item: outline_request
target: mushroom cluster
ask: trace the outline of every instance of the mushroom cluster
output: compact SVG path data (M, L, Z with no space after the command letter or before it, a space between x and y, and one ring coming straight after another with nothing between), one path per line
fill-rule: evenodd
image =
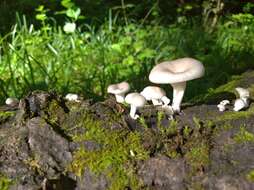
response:
M239 94L239 98L238 98L234 101L234 105L233 109L234 111L238 111L248 108L250 103L250 93L248 89L240 88L242 87L238 87L236 88L235 89L238 94ZM226 110L228 108L226 107L229 103L230 104L229 100L224 100L220 102L217 106L220 112L222 112Z
M113 84L108 87L107 92L115 95L117 102L121 103L125 102L131 105L130 115L132 119L136 119L139 117L136 113L137 108L145 106L146 101L152 101L153 105L157 106L161 106L165 109L171 111L171 110L175 113L180 113L181 109L181 104L184 94L186 86L187 81L199 78L204 75L205 71L203 64L199 61L195 59L191 58L182 58L177 60L163 62L155 66L150 72L149 77L150 82L157 84L170 84L173 88L173 98L172 107L170 104L169 106L170 100L166 95L166 92L161 88L157 86L149 86L145 87L141 93L130 93L124 98L125 93L127 93L130 88L128 82L122 82L117 84Z

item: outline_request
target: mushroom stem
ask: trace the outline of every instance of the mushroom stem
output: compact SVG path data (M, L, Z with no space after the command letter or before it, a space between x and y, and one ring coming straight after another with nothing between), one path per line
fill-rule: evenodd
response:
M118 103L123 103L124 101L124 94L115 94L116 100Z
M139 117L136 113L137 107L133 105L131 105L130 112L130 114L131 118L135 120L136 119Z
M172 107L174 111L175 112L179 113L181 109L181 107L180 109L181 104L184 94L186 86L186 82L182 82L178 83L174 83L170 85L173 87L173 100Z

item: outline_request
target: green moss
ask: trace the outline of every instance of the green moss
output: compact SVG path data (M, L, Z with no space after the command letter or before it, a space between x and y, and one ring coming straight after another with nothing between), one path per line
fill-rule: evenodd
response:
M77 151L75 152L73 161L69 169L77 175L80 176L84 173L86 168L88 168L97 175L102 174L106 175L108 179L111 183L109 189L124 189L124 187L129 187L132 189L138 189L141 184L140 183L135 175L135 169L134 164L139 160L145 160L148 156L148 152L146 152L142 146L140 134L137 132L133 132L126 130L122 129L112 130L106 128L101 121L95 120L90 116L86 115L81 122L85 130L84 134L81 134L73 136L73 140L77 142L88 141L96 143L100 147L95 150L88 150L84 147L82 147Z
M13 181L0 173L0 190L9 190L11 185L13 184Z
M244 111L235 112L231 111L229 112L225 112L220 116L219 116L214 120L218 122L219 121L223 121L234 120L239 119L248 118L254 115L254 106L253 106L248 109Z
M191 147L189 151L187 152L185 156L189 165L191 166L191 173L201 170L202 170L202 168L206 166L210 163L209 158L209 148L207 144L203 143L199 144L196 145L198 146Z
M247 131L245 127L240 127L240 131L234 136L234 140L238 143L244 143L249 142L254 143L254 134L250 132Z
M11 117L15 115L15 112L7 111L0 111L0 123L2 123L9 119Z
M251 181L249 182L254 182L254 170L251 170L246 176L247 180Z

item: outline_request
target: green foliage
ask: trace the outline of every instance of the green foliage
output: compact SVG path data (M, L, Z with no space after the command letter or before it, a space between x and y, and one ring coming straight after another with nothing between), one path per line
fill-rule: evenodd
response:
M33 89L49 90L53 89L60 93L74 92L84 94L86 98L102 99L106 97L106 88L110 84L126 80L130 83L132 88L139 91L149 83L148 76L152 67L159 62L187 56L194 57L202 61L206 68L206 74L204 78L189 82L184 99L194 99L198 95L203 98L210 89L215 88L219 85L228 81L232 73L238 72L251 66L253 58L253 16L249 12L230 16L218 25L217 29L213 34L208 33L201 27L198 20L191 21L186 16L186 22L176 22L169 25L160 25L156 22L143 22L134 21L128 18L128 10L134 7L125 8L127 23L123 24L121 19L111 10L108 18L98 26L91 24L81 24L80 19L84 18L81 14L81 8L69 0L64 0L60 2L64 10L53 13L64 15L66 23L62 27L57 21L52 25L52 11L42 5L37 8L37 18L41 24L41 28L36 29L33 25L29 25L25 18L18 18L17 23L8 35L0 37L0 85L1 89L0 98L2 102L7 96L20 97ZM195 4L189 3L179 7L184 10L183 16L197 8ZM155 11L159 14L157 2L154 2L151 12ZM129 4L125 3L121 10ZM170 89L166 87L168 94Z
M0 111L0 124L4 122L11 117L13 117L15 114L15 112L7 111Z
M10 186L10 184L11 186L13 182L12 181L12 180L6 177L0 173L0 189L3 190L9 190Z
M209 146L207 144L203 143L202 143L195 146L191 147L189 151L187 152L185 156L187 160L191 167L191 172L202 171L202 168L206 167L210 162L209 157Z
M254 134L246 130L246 129L243 125L241 128L240 126L240 131L234 136L234 140L238 143L248 143L246 142L254 143Z
M137 132L132 132L125 130L121 129L117 130L110 130L104 127L102 122L93 120L88 114L81 122L83 127L85 128L85 133L83 134L76 135L72 138L77 142L86 141L97 143L99 147L94 150L88 150L84 147L81 147L74 155L74 159L70 167L73 172L80 176L84 173L87 168L91 171L97 175L103 174L106 175L110 182L110 189L121 189L124 187L129 187L132 189L138 189L140 183L134 174L135 168L134 163L139 160L145 160L149 154L144 149L141 144L140 134Z
M250 182L254 182L254 170L251 170L246 176L246 177Z

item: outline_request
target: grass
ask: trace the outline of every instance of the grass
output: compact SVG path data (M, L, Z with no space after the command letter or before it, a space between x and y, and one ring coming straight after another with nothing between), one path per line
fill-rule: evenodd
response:
M83 95L87 98L101 99L106 97L106 89L109 84L124 81L130 82L132 89L139 91L149 84L148 76L151 69L157 62L188 56L196 58L202 61L206 68L206 75L202 78L188 83L185 97L186 101L199 96L203 96L212 89L228 81L231 75L251 67L254 49L253 42L254 37L253 26L251 22L244 22L244 16L232 17L219 25L218 29L212 34L206 32L198 23L192 22L173 24L166 26L154 24L141 25L138 21L129 21L127 25L119 24L117 18L110 17L101 26L96 28L92 25L82 25L73 33L65 33L62 26L45 21L41 28L36 28L23 17L17 19L17 23L7 35L0 37L0 88L0 101L3 102L5 98L11 96L20 98L29 91L37 89L46 90L54 90L60 93L76 92ZM165 89L168 93L171 89L166 84Z

